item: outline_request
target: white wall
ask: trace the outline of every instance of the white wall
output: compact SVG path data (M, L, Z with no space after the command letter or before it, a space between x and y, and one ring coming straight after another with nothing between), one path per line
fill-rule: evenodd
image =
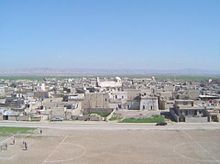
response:
M154 99L150 98L148 99L146 98L142 99L141 98L140 105L140 110L158 110L158 98L152 98Z

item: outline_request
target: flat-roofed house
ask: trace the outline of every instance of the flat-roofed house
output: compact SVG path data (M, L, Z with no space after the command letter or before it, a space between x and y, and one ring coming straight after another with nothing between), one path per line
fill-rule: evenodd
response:
M176 122L208 122L208 116L207 109L203 106L195 106L193 100L175 100L173 107L170 108L170 112L173 118Z
M140 110L157 110L159 109L158 104L158 97L145 96L141 96L140 99Z

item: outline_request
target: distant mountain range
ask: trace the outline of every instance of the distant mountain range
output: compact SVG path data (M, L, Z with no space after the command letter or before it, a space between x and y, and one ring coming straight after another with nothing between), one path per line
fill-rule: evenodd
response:
M196 69L189 69L169 70L159 70L153 69L155 70L135 69L88 69L84 68L66 69L43 68L30 68L28 69L10 69L0 70L0 76L91 76L112 75L195 75L204 76L209 75L220 76L220 71L215 71Z

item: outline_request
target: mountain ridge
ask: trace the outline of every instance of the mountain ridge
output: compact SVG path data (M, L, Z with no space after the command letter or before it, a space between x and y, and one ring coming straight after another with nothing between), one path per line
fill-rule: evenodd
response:
M211 70L199 69L189 69L191 68L185 69L109 69L79 68L29 68L25 68L23 69L8 69L0 70L0 75L3 76L9 76L24 75L29 76L33 75L48 76L73 76L98 75L215 75L220 76L220 71Z

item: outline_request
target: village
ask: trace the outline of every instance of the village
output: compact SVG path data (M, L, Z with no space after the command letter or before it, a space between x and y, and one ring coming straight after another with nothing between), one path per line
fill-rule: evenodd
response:
M4 79L0 79L0 120L19 121L63 121L67 120L89 121L126 122L158 123L159 122L188 122L192 123L213 122L219 122L220 118L220 80L216 79L198 80L170 79L163 79L152 76L150 77L72 77L66 78L50 77L39 80L17 79L16 80Z

